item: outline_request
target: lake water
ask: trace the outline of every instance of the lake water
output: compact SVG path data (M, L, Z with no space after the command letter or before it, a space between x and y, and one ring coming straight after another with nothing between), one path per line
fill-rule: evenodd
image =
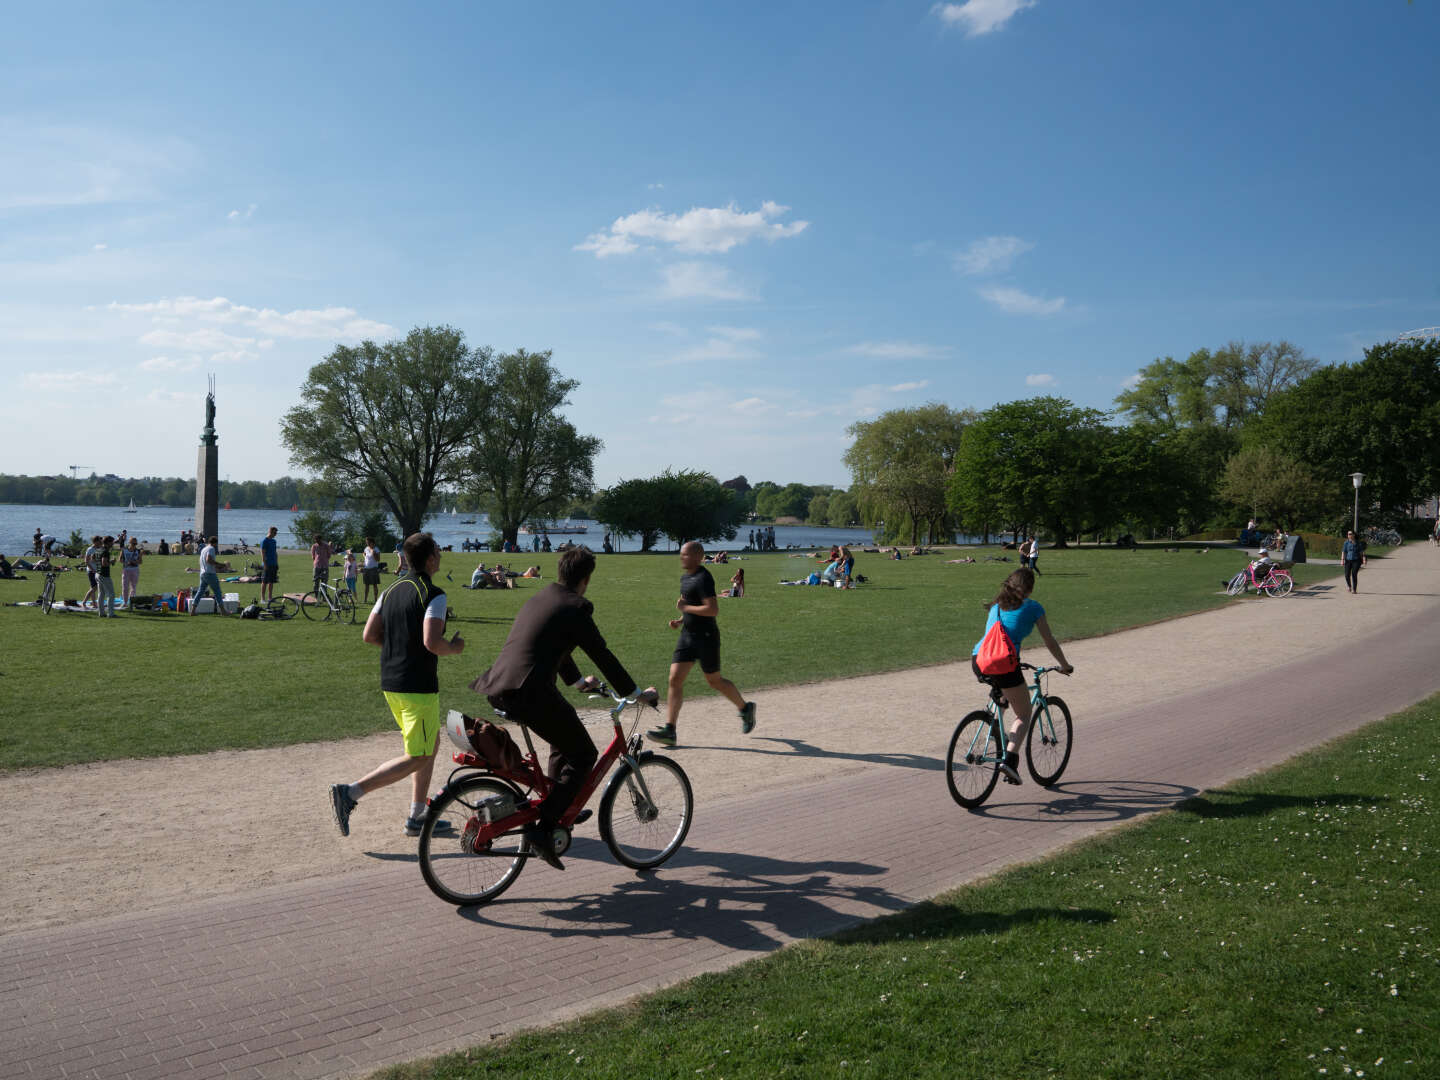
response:
M31 550L35 528L64 541L74 529L87 538L96 533L118 536L122 529L152 546L163 536L173 544L183 530L193 527L193 507L141 507L132 513L121 507L103 507L0 504L0 552L10 557ZM231 545L242 538L255 547L271 525L276 526L282 548L296 544L289 528L297 514L288 511L239 509L219 511L219 534L222 546ZM828 547L833 544L866 545L872 539L868 530L823 528L804 526L776 526L776 542L781 547ZM463 514L438 514L427 520L426 527L441 545L452 545L458 551L465 538L484 540L491 532L486 516L480 514L474 524L462 524ZM585 544L599 552L606 529L596 522L575 522L588 528L584 535L551 535L552 546L567 540ZM712 544L712 548L742 549L748 541L749 526L741 529L733 542ZM634 551L639 549L638 540L622 537L618 549ZM530 537L521 533L521 545L528 549Z

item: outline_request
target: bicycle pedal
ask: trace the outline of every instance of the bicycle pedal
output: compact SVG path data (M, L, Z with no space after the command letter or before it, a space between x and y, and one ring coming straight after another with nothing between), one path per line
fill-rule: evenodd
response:
M589 820L593 815L593 810L588 808L581 811L574 820L572 824L577 826Z

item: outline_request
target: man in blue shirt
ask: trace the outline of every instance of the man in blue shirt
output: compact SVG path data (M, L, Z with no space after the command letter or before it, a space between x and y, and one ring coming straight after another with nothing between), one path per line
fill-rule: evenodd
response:
M261 595L262 602L268 603L273 597L274 586L278 580L278 547L276 538L277 530L276 526L270 526L266 537L260 543L262 556Z

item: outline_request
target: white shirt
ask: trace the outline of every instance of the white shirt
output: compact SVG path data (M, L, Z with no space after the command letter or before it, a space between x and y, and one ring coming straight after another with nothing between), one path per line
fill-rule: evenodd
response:
M364 550L364 569L373 569L377 568L379 563L378 556L378 552L374 547L367 546Z
M200 550L200 573L218 573L215 563L216 555L216 548L212 545L207 544Z

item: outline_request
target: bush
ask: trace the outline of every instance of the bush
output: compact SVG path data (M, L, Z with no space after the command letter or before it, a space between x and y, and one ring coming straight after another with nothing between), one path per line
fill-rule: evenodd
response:
M350 513L336 523L340 548L358 551L364 549L366 537L374 538L378 549L382 551L392 551L401 538L393 530L389 516L383 511L357 511Z
M323 510L311 510L300 514L292 521L291 530L298 549L309 550L316 534L334 542L341 531L339 519L333 511Z

